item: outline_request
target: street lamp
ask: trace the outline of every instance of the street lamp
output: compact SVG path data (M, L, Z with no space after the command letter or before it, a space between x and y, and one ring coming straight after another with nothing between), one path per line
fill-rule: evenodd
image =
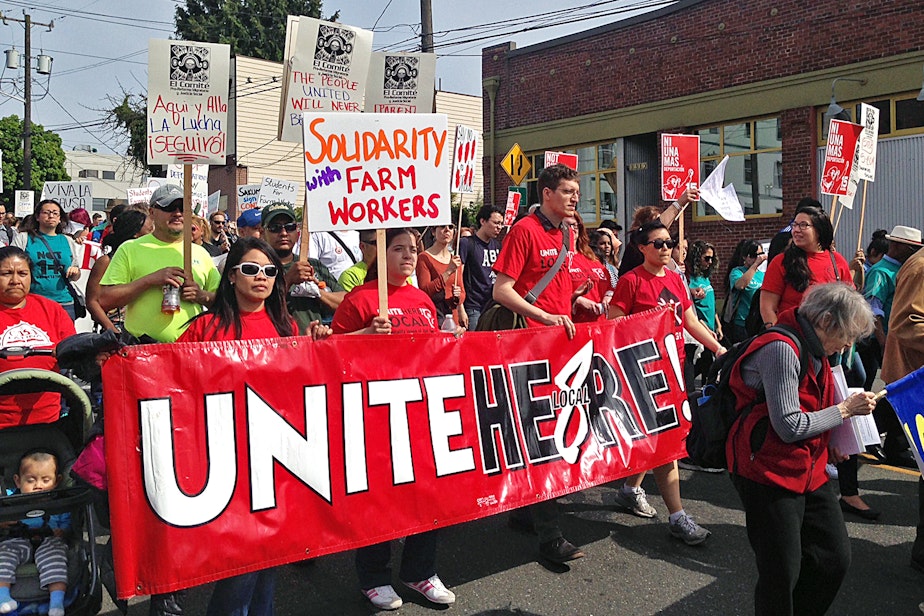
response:
M862 86L867 84L867 79L863 78L848 78L841 77L833 79L831 90L832 91L830 105L824 116L825 125L829 124L831 119L835 119L851 121L852 117L850 111L842 107L836 102L835 91L835 86L838 81L849 81L858 83Z

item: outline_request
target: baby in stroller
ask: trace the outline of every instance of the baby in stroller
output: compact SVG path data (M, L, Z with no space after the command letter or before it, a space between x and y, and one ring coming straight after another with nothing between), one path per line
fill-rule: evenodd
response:
M25 518L19 521L0 524L9 530L9 537L0 541L0 614L10 613L19 606L10 594L11 585L16 581L16 568L34 556L41 586L50 593L48 616L64 616L64 600L68 573L67 566L67 548L65 537L71 526L70 514L65 512L44 517ZM13 477L18 492L25 494L54 490L62 480L56 456L49 451L35 449L24 454L20 460L18 473Z

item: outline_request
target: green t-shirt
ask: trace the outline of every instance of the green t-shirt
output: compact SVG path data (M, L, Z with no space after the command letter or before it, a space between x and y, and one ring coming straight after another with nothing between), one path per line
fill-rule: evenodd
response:
M344 271L340 276L338 281L343 290L347 292L351 291L355 287L364 284L366 276L368 272L368 265L363 261L359 261Z
M745 266L739 266L731 271L729 275L729 286L732 290L726 299L726 302L738 303L736 311L733 317L733 324L744 327L756 291L761 288L764 277L764 272L760 270L755 271L748 285L743 290L735 289L735 285L749 268ZM740 295L740 301L737 299Z
M167 267L183 267L183 242L166 243L149 234L137 239L125 242L116 251L101 281L101 285L113 285L126 284ZM169 315L161 312L164 291L159 287L149 287L126 307L125 328L136 337L145 334L160 342L173 342L185 331L188 320L202 312L205 308L199 304L181 301L179 311ZM192 271L194 281L203 289L210 292L217 291L220 276L210 256L201 246L192 244Z
M698 300L693 300L695 310L699 318L704 321L711 331L716 331L715 296L713 287L709 278L701 276L691 276L689 279L689 289L702 288L705 290L705 297Z
M875 298L881 302L883 314L882 320L884 331L887 331L896 284L896 275L902 265L888 257L885 256L867 270L863 293L868 300Z

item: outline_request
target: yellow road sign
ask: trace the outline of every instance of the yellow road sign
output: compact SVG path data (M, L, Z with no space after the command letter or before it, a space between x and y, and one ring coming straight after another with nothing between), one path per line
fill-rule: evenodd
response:
M532 165L529 161L518 144L514 144L505 156L501 163L502 167L515 184L519 185L527 175L531 169Z

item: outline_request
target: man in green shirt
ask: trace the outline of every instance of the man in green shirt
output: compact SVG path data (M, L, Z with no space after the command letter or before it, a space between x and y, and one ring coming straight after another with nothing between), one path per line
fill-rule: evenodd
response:
M105 311L126 306L125 329L136 337L146 335L159 342L173 342L182 334L189 319L203 311L212 302L220 277L208 253L200 246L192 244L192 278L187 280L183 271L183 190L177 186L168 184L157 188L152 195L150 213L155 228L152 233L122 244L113 256L110 264L101 281L100 303ZM161 311L165 286L180 288L179 310L170 314Z
M362 260L356 263L343 272L338 281L345 292L350 292L354 287L364 284L369 267L376 261L376 234L375 230L364 230L359 233L359 247L362 254Z

